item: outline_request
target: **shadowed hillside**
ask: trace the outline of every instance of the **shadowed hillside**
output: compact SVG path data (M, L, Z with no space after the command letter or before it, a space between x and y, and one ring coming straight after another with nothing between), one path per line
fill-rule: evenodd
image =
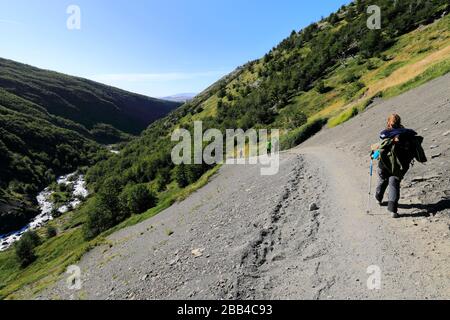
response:
M125 133L137 135L152 122L168 113L180 104L135 94L88 80L40 69L27 65L4 59L0 59L0 87L15 95L42 107L50 113L75 122L84 126L89 130L102 130L100 124L107 124Z

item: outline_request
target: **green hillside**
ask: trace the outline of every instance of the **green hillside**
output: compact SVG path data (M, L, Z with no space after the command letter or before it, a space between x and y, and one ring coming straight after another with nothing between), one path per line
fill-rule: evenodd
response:
M447 0L373 0L360 0L342 8L337 12L300 31L295 31L262 58L245 64L207 89L193 100L153 123L136 139L127 144L118 155L96 163L87 172L87 181L94 195L80 209L52 222L62 233L54 239L45 242L37 248L38 259L27 268L21 269L10 250L0 254L0 296L13 298L36 292L53 280L67 265L74 262L107 234L124 226L136 223L154 215L204 184L217 168L205 165L191 165L173 166L170 155L173 144L169 138L174 129L181 127L192 130L193 121L202 119L204 130L211 128L282 128L282 147L288 148L300 143L326 125L336 126L362 111L375 99L396 95L450 71L450 5ZM367 6L378 4L382 11L382 30L369 30L366 26ZM143 201L150 194L158 200L151 203ZM32 290L28 286L26 293L20 289L31 284ZM78 130L80 137L84 133Z
M0 87L13 94L44 108L49 113L70 120L83 126L94 134L102 130L101 124L106 124L125 133L137 135L153 121L164 116L179 105L178 103L152 98L128 92L81 78L69 76L55 72L40 69L27 65L4 59L0 59ZM102 140L100 135L97 140Z

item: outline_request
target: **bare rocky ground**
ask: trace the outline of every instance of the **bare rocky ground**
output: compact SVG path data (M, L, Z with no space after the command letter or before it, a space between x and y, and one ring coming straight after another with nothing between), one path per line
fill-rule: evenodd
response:
M83 283L80 291L67 290L63 274L60 282L36 298L45 299L321 299L450 299L450 291L450 74L396 98L377 102L365 112L337 128L324 130L302 145L282 154L279 175L261 177L258 165L223 166L210 183L186 199L141 224L121 230L110 236L111 246L96 247L79 262ZM401 114L406 125L425 137L425 148L430 160L426 165L416 164L402 183L401 218L393 219L372 200L370 214L366 214L368 181L368 146L375 142L388 114L394 112ZM369 291L367 267L377 265L381 272L381 289ZM309 210L312 203L317 205L317 210Z

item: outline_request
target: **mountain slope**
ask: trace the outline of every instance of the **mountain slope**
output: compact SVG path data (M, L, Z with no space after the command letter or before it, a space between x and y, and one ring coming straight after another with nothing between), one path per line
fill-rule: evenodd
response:
M101 158L105 158L105 153L94 140L89 131L82 126L70 121L48 114L46 110L28 101L0 89L0 234L20 229L32 218L38 214L35 208L35 197L39 191L54 181L59 174L71 172L84 165L91 165Z
M102 151L98 143L112 143L129 140L132 134L137 134L151 122L165 115L180 104L141 96L79 78L72 77L49 71L41 70L33 67L8 60L0 59L0 235L20 228L36 214L35 205L35 197L38 192L55 180L56 176L73 171L83 166L92 165L100 159L107 158L106 152Z
M366 8L373 2L362 0L343 7L336 13L298 32L294 32L264 57L240 67L198 95L193 100L149 126L138 139L127 146L122 154L99 164L88 171L87 180L96 191L111 177L122 188L129 184L147 184L163 192L176 190L176 184L181 187L194 182L211 167L195 165L175 167L170 160L171 149L174 144L169 139L174 129L181 127L192 130L194 120L203 120L203 129L214 128L223 131L229 128L280 128L282 132L281 146L286 149L297 145L328 122L329 126L335 126L361 111L377 98L393 96L450 71L450 6L446 0L421 1L406 0L400 1L380 0L376 2L383 10L383 30L368 30L366 26Z
M0 88L42 107L49 113L82 125L89 130L95 129L100 124L106 124L126 133L137 135L152 122L168 113L180 104L176 103L147 97L97 83L89 80L40 69L27 65L4 59L0 59Z
M9 296L25 284L38 283L37 288L52 279L69 264L73 263L105 234L151 217L187 195L205 182L215 171L206 165L174 166L170 158L172 144L169 137L175 128L183 127L192 130L193 120L202 120L204 128L282 128L282 147L287 148L295 146L322 128L323 124L333 127L364 111L374 101L394 96L450 72L450 21L448 0L421 1L411 0L379 1L360 1L343 7L335 14L298 32L294 32L264 57L240 67L198 95L190 102L151 124L138 139L131 142L117 155L100 162L89 169L86 177L94 194L87 204L66 218L54 223L64 231L56 240L46 242L38 248L38 261L25 269L19 269L11 252L0 254L0 260L5 266L0 272L0 282L5 284L0 296ZM159 196L158 206L142 213L132 215L121 207L122 195L132 188L144 186L151 189ZM368 31L366 27L366 7L377 3L383 10L383 30ZM229 211L212 211L211 219L217 221L219 213L223 228L227 225L228 217L223 212L243 217L242 213L257 214L254 207L237 206ZM271 183L237 171L249 185L245 190L258 189ZM187 208L176 205L170 211L181 220L192 220L198 227L204 217L179 216ZM207 202L217 199L220 183L206 195ZM206 235L219 226L213 222L208 231L199 228L199 234ZM199 235L190 229L183 229L179 236L184 239L185 234ZM108 208L105 198L113 200L114 208ZM280 191L285 190L286 181L280 181ZM241 183L230 179L232 189ZM148 249L153 238L143 244ZM53 255L55 246L60 249L59 254ZM166 235L172 234L170 229L163 228ZM270 190L262 190L263 194L272 194ZM89 239L102 234L93 240L83 239L83 235ZM164 266L170 266L171 259ZM148 250L142 254L148 256Z
M450 215L450 136L448 132L450 120L450 74L397 97L373 104L364 112L339 127L323 130L304 144L281 154L280 173L274 176L260 176L260 165L224 165L210 183L189 197L157 215L137 225L123 229L109 236L106 244L91 251L78 263L83 277L83 288L77 292L67 290L64 275L55 286L38 297L53 299L224 299L450 299L449 263L450 259L449 233ZM394 111L403 116L404 123L425 137L424 147L431 160L426 165L416 164L404 179L399 219L392 219L384 206L380 207L371 198L371 214L367 215L368 146L377 140L379 132L384 128L386 115ZM371 266L379 267L381 272L381 290L369 290L366 283L372 272ZM309 205L314 202L320 208L310 212ZM436 152L442 155L431 159ZM425 105L428 112L422 112Z
M185 103L193 99L197 94L195 93L182 93L180 94L173 95L171 96L163 97L162 99L170 101L179 102Z

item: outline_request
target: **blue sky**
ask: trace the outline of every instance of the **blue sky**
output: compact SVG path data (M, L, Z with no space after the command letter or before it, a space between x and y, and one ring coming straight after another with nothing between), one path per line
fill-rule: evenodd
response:
M158 97L187 92L199 92L238 66L262 56L294 30L298 30L338 9L350 0L326 0L322 1L300 0L116 0L0 0L0 57L6 58L48 69L92 79L131 91ZM81 30L68 30L66 23L69 16L66 12L69 5L77 5L81 10Z

